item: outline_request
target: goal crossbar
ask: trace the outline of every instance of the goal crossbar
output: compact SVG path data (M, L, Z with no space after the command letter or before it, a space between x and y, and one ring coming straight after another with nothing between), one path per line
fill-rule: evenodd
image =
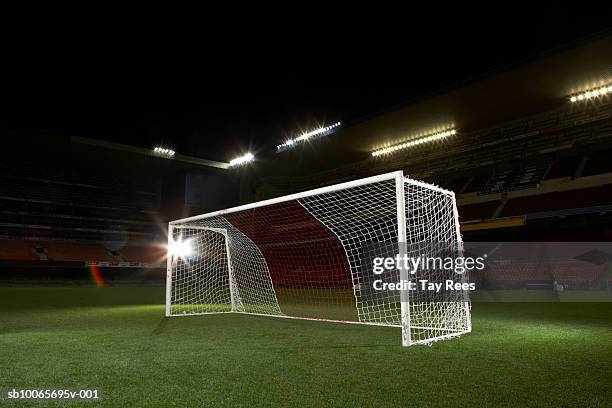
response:
M212 217L251 209L280 203L321 194L338 191L346 189L374 183L380 181L400 179L415 185L422 186L454 197L454 192L442 188L438 186L411 179L404 176L403 171L397 171L346 182L288 195L260 201L194 216L174 220L169 222L170 226Z

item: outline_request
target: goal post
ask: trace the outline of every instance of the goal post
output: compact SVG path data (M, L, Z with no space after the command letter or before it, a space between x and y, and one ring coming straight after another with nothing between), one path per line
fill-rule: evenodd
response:
M379 276L372 271L372 261L381 257L430 255L441 250L458 257L463 253L454 193L433 185L409 179L398 171L173 221L169 223L166 299L166 316L177 316L222 313L240 313L289 318L400 327L403 345L423 344L460 335L471 331L469 298L466 291L436 292L405 290L378 290L377 282L416 282L422 278L436 283L452 277L464 282L468 277L424 270L409 272L405 266Z

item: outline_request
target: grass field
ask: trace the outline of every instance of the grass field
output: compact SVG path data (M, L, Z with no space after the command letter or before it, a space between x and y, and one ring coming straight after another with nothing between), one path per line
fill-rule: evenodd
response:
M259 406L497 406L608 406L612 400L612 303L473 303L473 333L454 340L406 349L400 347L400 329L336 324L228 314L163 319L163 288L81 288L0 288L0 388L102 388L104 406L250 407ZM0 401L0 406L24 406L28 404Z

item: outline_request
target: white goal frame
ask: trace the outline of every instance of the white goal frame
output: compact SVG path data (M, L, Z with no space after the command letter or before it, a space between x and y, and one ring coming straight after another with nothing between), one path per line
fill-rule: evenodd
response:
M435 327L427 327L411 326L410 295L408 290L400 291L401 324L392 324L361 321L354 321L295 316L280 314L253 313L237 310L234 292L234 271L230 254L228 229L194 225L189 223L206 219L306 198L328 193L336 192L381 182L395 180L395 188L397 215L397 234L398 252L400 256L407 246L401 244L407 242L407 226L405 184L422 188L441 194L452 200L452 213L454 238L462 255L463 249L456 202L455 193L437 186L405 177L402 171L393 172L342 183L284 196L243 205L231 208L171 221L168 226L168 241L170 245L176 231L185 228L214 232L222 235L225 242L231 306L230 311L222 311L172 314L172 297L173 269L176 263L176 257L169 253L167 258L166 293L165 313L166 317L227 313L236 313L306 320L343 323L401 327L402 331L402 346L408 346L419 344L430 344L435 341L447 339L471 332L471 324L470 303L467 291L462 294L464 311L462 328L454 331L432 336L425 339L414 339L411 334L414 329L441 330ZM401 280L409 280L410 276L407 270L400 269L399 276ZM461 278L465 281L466 277L464 273Z

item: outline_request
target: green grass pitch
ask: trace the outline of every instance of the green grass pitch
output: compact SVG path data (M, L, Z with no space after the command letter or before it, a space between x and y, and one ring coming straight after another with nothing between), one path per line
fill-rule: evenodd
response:
M72 288L0 288L0 388L102 388L102 406L224 407L289 406L383 406L396 407L419 406L508 406L577 406L586 407L605 406L612 401L612 303L473 303L473 333L453 340L405 349L400 346L400 333L398 328L372 327L230 314L163 319L163 288L108 287L103 289L76 287ZM23 402L0 401L0 406L29 406ZM39 407L45 404L29 403Z

